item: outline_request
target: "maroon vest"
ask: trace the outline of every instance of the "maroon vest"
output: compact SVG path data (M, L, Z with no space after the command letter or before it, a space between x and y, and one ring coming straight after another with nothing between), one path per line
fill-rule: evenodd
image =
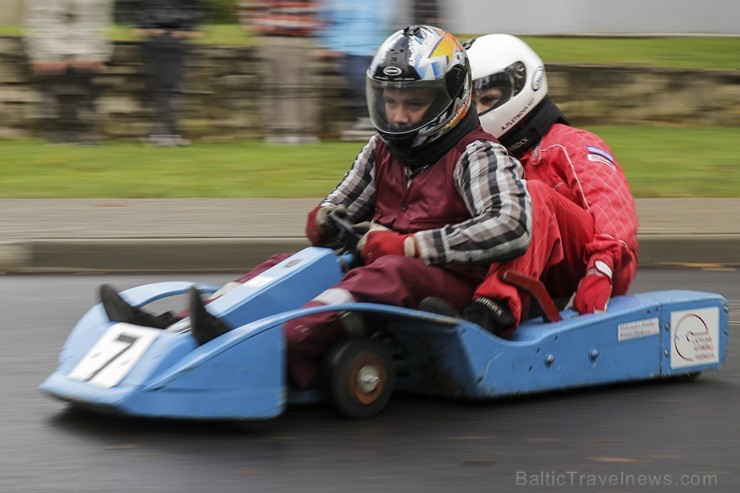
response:
M463 199L455 187L453 179L453 172L461 155L469 144L477 140L497 141L479 127L464 137L438 161L424 170L413 179L408 186L406 174L403 164L392 157L384 142L380 140L375 150L376 156L375 170L376 200L373 221L401 233L411 233L424 230L441 228L446 225L459 223L471 218Z

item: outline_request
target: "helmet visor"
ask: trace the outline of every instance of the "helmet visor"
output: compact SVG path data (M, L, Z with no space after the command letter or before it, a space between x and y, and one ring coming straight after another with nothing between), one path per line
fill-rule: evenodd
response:
M386 81L367 78L367 97L369 113L374 126L380 131L388 135L403 136L419 130L437 119L446 109L451 102L451 98L447 90L444 80Z
M502 71L473 80L473 101L476 106L476 110L479 115L483 114L506 103L512 96L514 92L514 82L512 77L508 71Z

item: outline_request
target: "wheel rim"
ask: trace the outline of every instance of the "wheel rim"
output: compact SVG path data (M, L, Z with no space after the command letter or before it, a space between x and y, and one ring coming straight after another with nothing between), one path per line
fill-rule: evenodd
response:
M350 395L358 401L366 405L372 403L382 395L387 381L387 375L386 370L380 359L372 356L363 356L356 361L352 368L349 378Z

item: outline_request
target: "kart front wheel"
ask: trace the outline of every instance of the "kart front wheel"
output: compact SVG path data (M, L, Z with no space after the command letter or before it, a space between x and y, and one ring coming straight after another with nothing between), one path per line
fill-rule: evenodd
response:
M395 376L391 356L386 347L378 341L366 339L339 341L327 355L327 391L329 399L340 414L346 417L356 419L372 417L380 412L386 405L393 391Z

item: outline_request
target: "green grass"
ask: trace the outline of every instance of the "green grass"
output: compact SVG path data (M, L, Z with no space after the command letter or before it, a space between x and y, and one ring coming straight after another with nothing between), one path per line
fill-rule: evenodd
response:
M49 145L28 141L0 141L0 197L282 197L313 197L325 195L341 178L361 146L349 143L327 143L290 147L269 146L259 142L199 144L186 148L148 148L136 143L109 143L91 147Z
M580 38L524 37L525 41L537 52L546 63L629 65L677 68L694 68L740 70L740 37L726 38Z
M222 198L277 197L320 197L329 192L340 180L361 148L363 143L325 142L319 144L289 147L271 146L258 142L199 144L187 148L171 149L147 148L135 143L109 143L93 147L49 145L31 141L0 141L0 198L165 198L184 197ZM734 128L593 127L611 146L624 169L636 197L740 197L740 141Z
M203 36L193 41L197 44L225 46L253 46L258 40L238 25L208 25L202 27L201 32ZM134 35L130 26L117 25L112 27L110 31L110 38L119 41L131 41L141 39L141 37Z
M576 37L531 37L523 37L547 63L594 64L618 64L681 68L694 68L740 70L740 37L703 38L699 37L644 38ZM203 29L205 36L196 43L219 45L236 45L247 46L255 44L255 39L246 33L239 25L207 25ZM129 27L119 25L111 28L110 37L117 40L131 40L135 39ZM0 35L21 36L24 28L17 26L0 26ZM460 39L467 39L473 35L459 35Z
M588 128L609 143L626 174L636 197L740 197L740 141L737 128L679 128L618 126Z

